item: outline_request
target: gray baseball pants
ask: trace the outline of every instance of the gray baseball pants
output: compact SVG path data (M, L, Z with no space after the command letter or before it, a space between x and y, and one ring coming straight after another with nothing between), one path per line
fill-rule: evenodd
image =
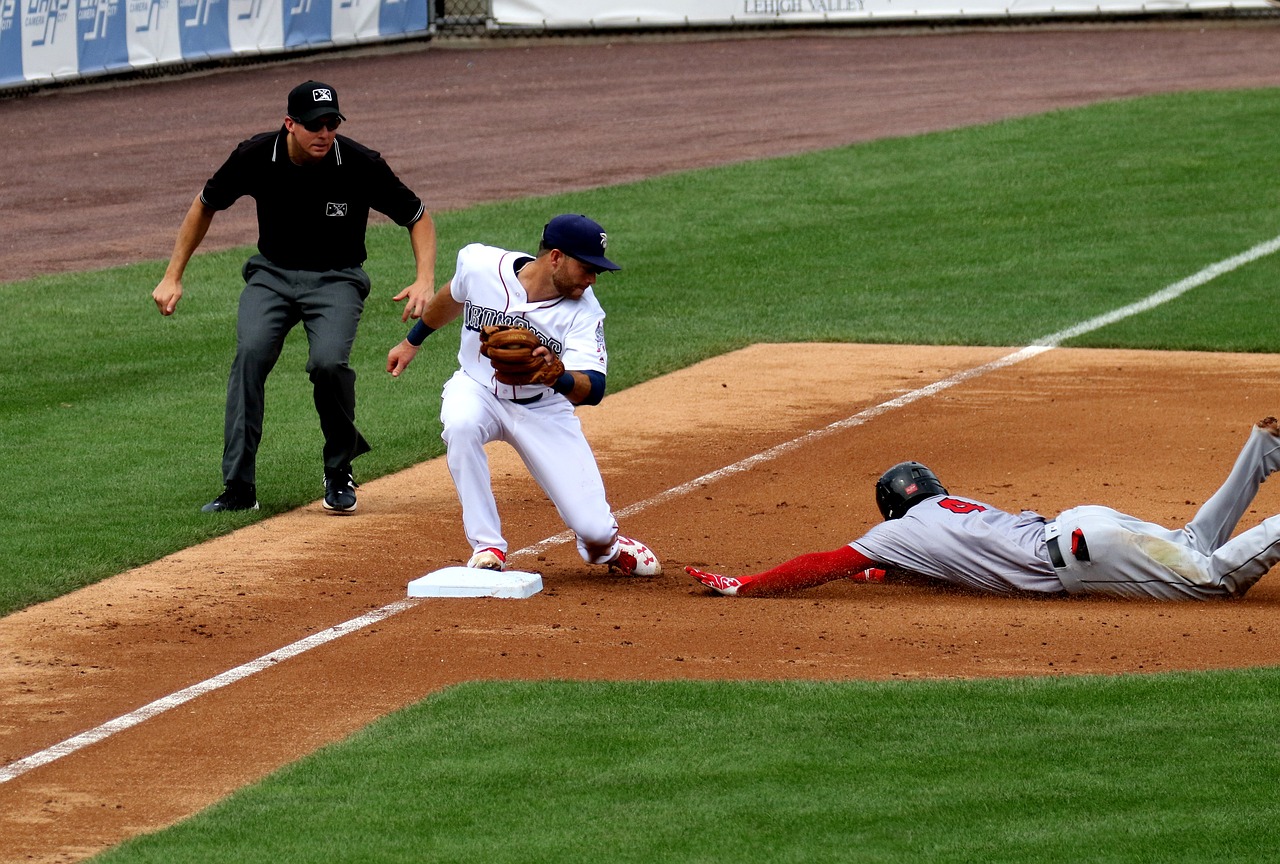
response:
M1079 528L1087 544L1088 556L1085 560L1063 549L1064 567L1055 569L1067 590L1073 593L1091 593L1167 599L1204 599L1212 597L1242 596L1280 560L1280 515L1272 516L1235 537L1231 536L1265 479L1280 468L1280 439L1266 429L1254 426L1225 482L1200 508L1193 520L1182 529L1168 529L1107 508L1089 505L1070 509L1059 515L1056 521L1062 542L1069 546L1072 533Z
M280 355L287 333L301 321L309 341L307 369L313 385L313 398L324 438L323 460L326 470L348 467L353 459L371 448L355 426L355 372L348 363L371 280L361 267L327 271L294 270L280 267L258 254L247 260L242 271L246 285L240 297L237 326L237 349L228 380L222 469L225 482L256 484L256 454L262 436L265 382Z

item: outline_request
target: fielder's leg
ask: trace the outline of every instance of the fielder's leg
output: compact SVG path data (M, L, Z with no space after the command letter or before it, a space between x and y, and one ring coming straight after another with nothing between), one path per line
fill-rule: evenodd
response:
M604 486L596 460L570 404L561 400L544 400L527 407L517 407L513 410L520 412L517 422L508 425L506 439L515 448L534 479L547 494L564 522L577 535L577 548L584 561L594 564L607 564L617 552L618 525L607 500Z
M505 554L507 546L501 532L501 523L492 487L489 464L484 445L499 438L502 432L496 397L464 373L458 370L445 384L441 404L442 437L446 445L446 461L461 505L464 532L472 549L496 548Z

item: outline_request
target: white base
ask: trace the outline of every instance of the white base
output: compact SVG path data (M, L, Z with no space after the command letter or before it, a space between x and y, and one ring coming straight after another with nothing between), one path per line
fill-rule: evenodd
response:
M497 571L456 566L451 566L434 571L408 583L408 597L489 597L513 599L525 599L541 591L543 586L540 574L521 571Z

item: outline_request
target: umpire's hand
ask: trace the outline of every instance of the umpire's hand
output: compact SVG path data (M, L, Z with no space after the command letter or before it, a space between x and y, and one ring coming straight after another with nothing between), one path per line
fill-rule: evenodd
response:
M165 277L153 291L152 296L160 313L164 316L169 316L173 314L183 293L181 280L172 279Z

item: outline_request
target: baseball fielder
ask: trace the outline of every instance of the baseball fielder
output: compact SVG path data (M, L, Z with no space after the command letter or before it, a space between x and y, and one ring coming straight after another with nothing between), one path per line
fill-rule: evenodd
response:
M1013 594L1018 592L1092 594L1169 599L1205 599L1243 596L1280 558L1280 514L1230 539L1238 522L1264 480L1280 466L1280 423L1272 416L1256 423L1224 484L1183 528L1170 530L1102 506L1088 505L1068 509L1051 521L1030 510L1014 515L982 502L950 494L930 469L916 462L904 462L890 468L876 483L876 501L885 520L851 543L832 552L803 555L758 575L732 578L685 567L696 580L722 594L743 595L789 592L841 578L882 582L887 568L992 593Z
M468 567L503 570L507 549L492 488L485 444L497 440L509 442L576 536L578 552L587 563L606 564L625 575L657 576L662 568L648 547L619 533L594 456L574 412L576 405L597 405L605 394L607 358L603 326L605 314L591 289L600 271L621 269L605 256L608 237L599 224L582 215L564 214L546 223L537 257L481 244L468 245L459 252L454 277L437 292L406 339L390 350L386 370L397 377L407 368L427 335L461 316L462 322L457 372L444 384L441 411L447 463L461 504L465 534L473 550ZM548 383L503 384L481 344L497 328L512 326L532 330L541 346L534 351L541 367L564 368Z

